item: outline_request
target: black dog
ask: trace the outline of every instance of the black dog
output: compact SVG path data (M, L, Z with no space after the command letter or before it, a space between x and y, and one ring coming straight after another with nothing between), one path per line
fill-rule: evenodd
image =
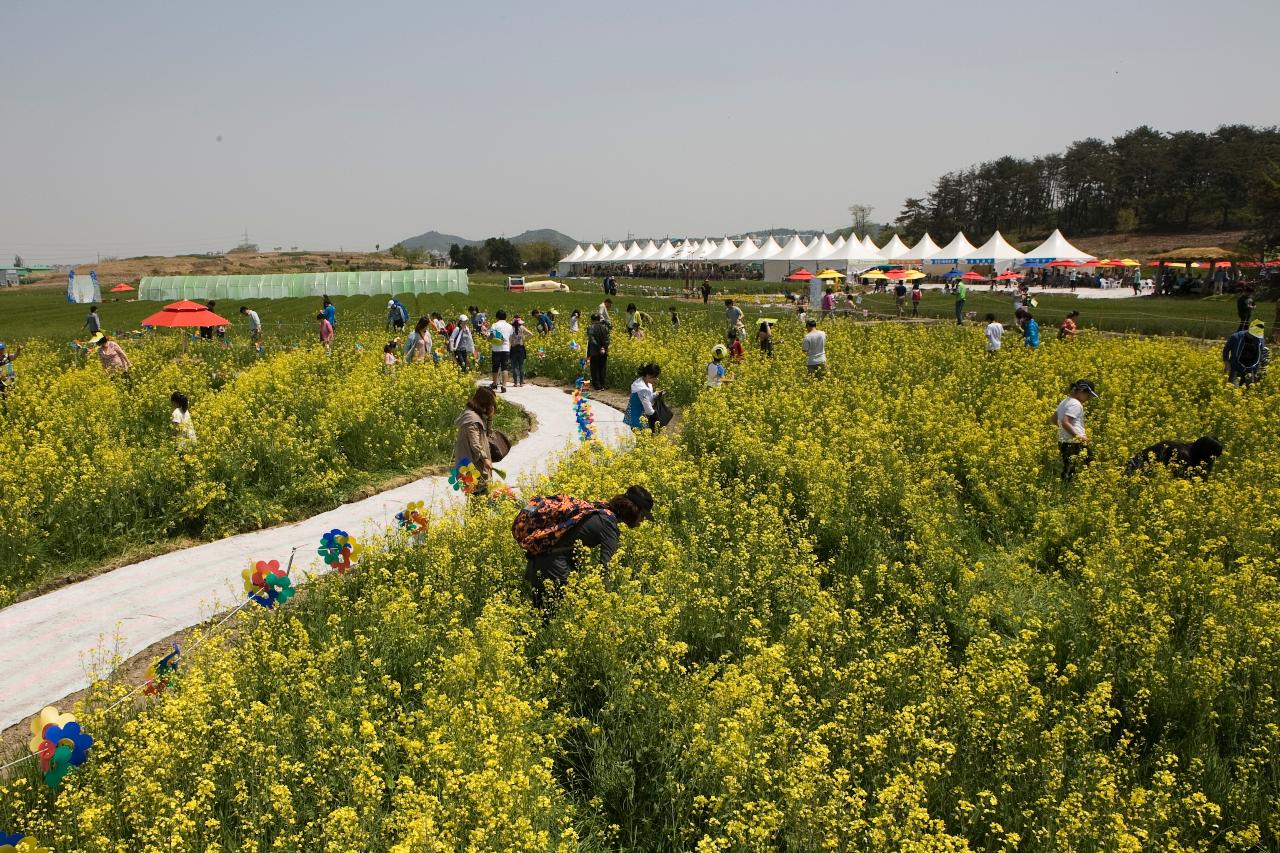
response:
M1187 477L1192 476L1207 477L1211 472L1215 461L1223 452L1223 446L1216 438L1204 436L1191 443L1164 441L1146 448L1131 458L1126 465L1126 474L1134 474L1150 462L1158 462L1164 465L1175 467L1179 476Z

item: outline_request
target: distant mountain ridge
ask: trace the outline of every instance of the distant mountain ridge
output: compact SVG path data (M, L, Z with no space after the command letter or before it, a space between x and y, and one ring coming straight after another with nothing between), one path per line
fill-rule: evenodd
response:
M461 247L482 245L483 240L474 240L433 230L398 242L407 248L420 249L442 254L446 254L453 243ZM566 253L571 252L579 242L555 229L543 228L529 230L508 239L515 244L521 244L535 242L550 242Z

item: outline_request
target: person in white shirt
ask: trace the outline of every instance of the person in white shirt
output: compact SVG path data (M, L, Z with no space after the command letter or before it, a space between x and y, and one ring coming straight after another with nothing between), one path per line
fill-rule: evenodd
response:
M802 348L806 356L806 365L809 373L820 377L825 374L827 360L825 352L826 336L825 332L817 329L817 320L809 317L806 321L807 332L802 341Z
M507 315L504 310L498 310L496 314L496 321L490 327L489 336L491 340L492 380L490 389L501 392L506 392L505 380L510 368L510 353L511 339L515 329L506 319Z
M612 306L612 299L606 298L598 307L595 313L598 314L602 322L611 329L612 325L611 319L609 315L609 310Z
M196 445L196 434L189 410L189 401L185 394L174 391L171 395L171 402L175 407L171 415L171 425L180 449L190 449Z
M468 371L470 358L475 349L474 339L471 331L468 327L469 318L465 313L459 316L457 324L450 337L449 347L460 369L464 373Z
M239 313L247 317L250 327L251 343L255 345L261 341L262 331L261 321L257 312L245 306L240 306Z
M1069 390L1069 395L1061 401L1051 419L1051 423L1057 425L1057 435L1062 463L1061 479L1065 482L1070 481L1074 476L1078 467L1089 464L1088 439L1084 424L1085 414L1084 403L1099 396L1090 380L1080 379L1073 383Z
M985 328L986 346L987 353L993 353L1001 349L1004 328L996 319L994 314L990 313L986 315L987 324Z

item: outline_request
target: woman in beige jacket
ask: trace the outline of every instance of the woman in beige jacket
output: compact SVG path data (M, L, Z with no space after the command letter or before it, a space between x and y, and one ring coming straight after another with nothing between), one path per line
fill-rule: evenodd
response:
M481 387L476 389L466 406L455 421L458 431L453 451L453 466L457 467L462 459L469 459L479 473L472 497L483 497L487 495L492 469L489 440L497 404L496 395L489 387Z

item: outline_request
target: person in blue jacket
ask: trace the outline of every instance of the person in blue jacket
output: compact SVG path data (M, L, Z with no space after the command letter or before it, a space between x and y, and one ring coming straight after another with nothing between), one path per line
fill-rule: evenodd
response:
M332 328L336 330L337 323L336 318L336 308L327 295L323 295L323 301L322 312Z
M1040 343L1040 335L1038 323L1030 313L1026 313L1023 328L1024 343L1029 347L1034 349L1039 347Z

